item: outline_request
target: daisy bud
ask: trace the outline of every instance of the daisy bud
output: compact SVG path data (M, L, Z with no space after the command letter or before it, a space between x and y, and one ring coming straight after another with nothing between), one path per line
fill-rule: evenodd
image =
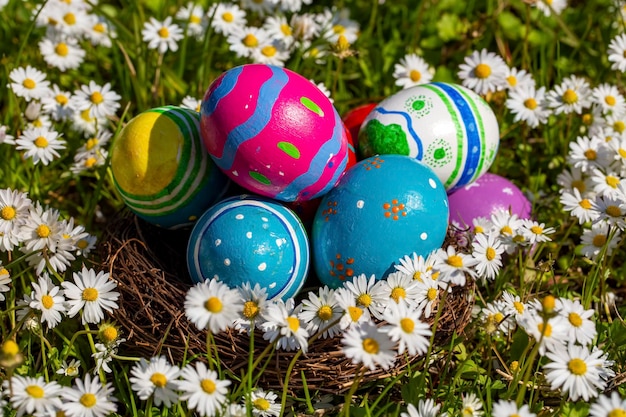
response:
M546 314L550 314L554 312L555 305L556 301L555 297L551 295L546 295L542 300L542 306L543 310Z
M9 339L2 343L0 350L0 366L4 368L13 368L17 366L22 363L23 359L23 355L19 352L19 347L15 341Z

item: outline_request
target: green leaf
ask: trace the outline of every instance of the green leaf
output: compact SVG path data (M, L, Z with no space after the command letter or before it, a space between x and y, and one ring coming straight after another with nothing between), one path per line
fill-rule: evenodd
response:
M437 26L438 34L442 41L447 42L460 39L462 34L465 30L465 25L457 15L445 13L440 18L436 26Z
M578 402L567 402L564 404L560 414L558 414L562 417L584 417L588 416L589 412L590 404L580 401Z
M523 22L516 16L512 12L504 11L499 14L497 18L498 22L502 29L505 36L510 39L515 40L519 39L523 36L524 26Z

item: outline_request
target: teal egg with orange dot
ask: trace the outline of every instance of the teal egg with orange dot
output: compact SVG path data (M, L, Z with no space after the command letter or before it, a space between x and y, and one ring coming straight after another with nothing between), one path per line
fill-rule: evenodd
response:
M434 170L449 193L475 181L489 169L495 158L499 145L499 126L494 112L486 101L471 90L457 84L434 82L404 89L386 98L373 108L364 120L359 132L358 149L361 158L383 154L397 154L411 156L423 162Z
M286 202L305 201L320 197L333 188L348 166L349 145L345 125L332 103L316 85L301 75L284 68L262 64L246 64L226 71L209 86L201 105L201 131L205 146L217 166L236 183L254 193Z
M432 169L423 163L409 156L391 154L372 157L362 160L348 170L334 189L323 197L313 223L311 240L314 269L321 282L333 288L341 286L344 281L361 274L372 275L381 280L395 270L395 266L403 256L415 253L425 257L443 244L447 232L449 214L448 197L444 186Z
M196 111L174 106L164 106L147 110L132 118L123 128L113 142L111 150L111 166L115 185L126 205L138 216L150 223L166 228L173 229L191 226L209 207L220 199L228 187L229 180L214 164L203 145L200 134L200 117Z

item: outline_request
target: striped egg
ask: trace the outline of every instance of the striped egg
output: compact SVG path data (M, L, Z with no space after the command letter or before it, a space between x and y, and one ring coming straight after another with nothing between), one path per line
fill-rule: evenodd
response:
M436 82L416 86L402 90L380 102L368 115L364 121L359 133L359 154L364 158L379 154L399 154L411 156L423 162L434 170L449 193L476 180L489 169L495 158L499 144L499 127L494 112L482 98L472 91L462 86L454 84Z
M268 299L281 298L285 300L296 295L304 283L309 267L309 246L306 232L298 217L289 209L276 201L261 197L243 195L225 199L210 208L198 221L192 230L187 250L187 262L190 275L195 282L202 282L206 279L216 278L232 287L240 286L246 283L257 284L268 291Z
M142 219L162 227L172 229L189 226L199 218L207 208L220 199L229 184L228 179L213 163L203 146L199 131L199 114L193 110L172 106L165 106L148 110L134 117L121 131L113 143L111 153L111 166L116 187L127 206Z
M348 162L348 141L344 124L330 100L311 81L292 71L275 66L262 64L248 64L228 70L212 83L205 94L201 107L201 132L206 148L218 167L235 182L249 191L286 202L309 200L323 195L335 185L345 170Z

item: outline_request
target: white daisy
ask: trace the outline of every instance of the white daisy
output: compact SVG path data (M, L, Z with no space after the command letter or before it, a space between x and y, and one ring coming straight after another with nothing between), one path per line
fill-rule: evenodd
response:
M389 303L383 314L383 319L389 324L382 327L382 330L387 332L390 339L394 342L398 343L398 353L403 355L406 351L410 356L426 354L430 345L430 339L432 332L429 325L420 320L421 310L402 301L398 303Z
M527 308L518 322L524 329L528 335L534 338L539 345L539 353L544 356L547 350L554 351L555 347L563 345L567 342L567 338L568 334L567 329L563 322L563 318L557 315L550 318L545 318L535 309Z
M573 75L565 78L562 82L547 93L546 98L548 106L553 109L555 114L566 114L573 113L582 114L583 110L591 105L591 92L589 84L586 80L577 76Z
M414 252L410 258L407 254L403 258L399 259L400 265L394 265L395 269L403 273L403 274L411 276L414 280L421 281L424 276L432 276L432 266L428 266L426 261L422 255L418 255Z
M385 332L377 328L377 326L371 322L365 322L357 326L351 326L344 334L342 338L342 349L346 357L351 359L354 364L361 363L371 370L375 370L379 366L384 369L389 369L395 361L394 344Z
M9 284L13 283L12 282L11 276L8 270L3 266L2 267L2 263L0 260L0 301L4 301L5 297L4 293L8 292L10 289Z
M34 295L29 307L41 311L41 319L42 323L46 323L48 328L51 329L55 327L61 322L63 315L66 311L64 292L57 286L53 284L47 273L43 276L38 278L38 283L32 283Z
M263 338L271 343L276 342L277 349L283 349L287 351L299 349L306 353L308 346L308 341L309 333L306 328L307 324L299 318L300 305L296 306L293 298L289 298L286 302L281 299L274 300L268 307L264 314L265 321L261 326L264 332Z
M626 399L622 399L617 391L613 391L610 396L602 394L599 395L595 402L591 406L589 412L589 417L610 417L626 415Z
M486 333L491 335L500 334L507 335L514 326L514 323L511 317L507 313L507 306L502 300L497 300L488 304L480 310L480 316L484 324L483 327Z
M606 256L610 256L615 248L619 245L620 235L619 230L613 230L611 234L608 224L599 224L595 223L590 229L584 229L581 238L581 243L583 246L581 250L582 255L592 260L598 260L598 258L602 253Z
M428 398L430 399L420 399L416 406L412 404L408 404L407 409L407 413L401 413L400 417L438 417L441 406L440 404L435 404L434 399Z
M258 63L283 67L290 56L290 52L281 44L277 41L273 41L268 37L264 43L260 44L258 48L253 48L250 57L254 63Z
M250 283L245 283L236 289L238 289L243 306L241 312L241 317L235 321L234 328L238 330L247 332L259 326L264 321L263 314L265 311L267 304L267 289L256 283L253 288Z
M382 287L376 285L377 281L374 275L372 275L368 278L365 274L360 274L360 275L353 277L351 281L345 281L342 288L350 292L356 301L356 305L364 308L370 313L374 313L374 311L383 311L380 307L386 305L388 297L383 291Z
M184 367L180 373L181 379L178 383L178 388L182 393L180 397L180 401L187 401L188 409L195 410L200 416L215 416L222 408L227 399L228 387L232 382L228 380L220 380L216 372L207 368L203 362L196 361L195 366L191 363Z
M0 189L0 232L6 232L23 224L27 221L32 203L27 194L10 188Z
M567 157L567 162L575 168L579 168L586 173L590 173L593 168L605 168L610 162L610 158L607 145L603 140L596 136L590 138L586 136L578 136L575 141L570 142L569 147L569 151Z
M515 67L508 67L505 76L505 82L504 86L507 90L512 91L519 89L525 89L529 87L535 87L535 82L532 75L525 70L524 69L520 70Z
M46 37L39 42L39 48L44 60L47 64L56 68L63 72L72 69L76 69L80 66L84 59L86 54L85 50L80 47L77 40L73 38L63 37L56 37L52 38Z
M73 98L70 92L63 91L58 85L55 84L51 87L49 95L41 99L42 106L45 113L51 116L54 121L64 121L71 117L75 110Z
M519 408L515 402L515 401L498 400L497 402L493 404L492 413L492 417L534 417L537 415L531 412L528 405L523 405Z
M608 130L608 137L618 137L623 136L626 132L626 114L609 114L605 116L605 130Z
M81 363L80 360L72 359L68 364L67 361L63 360L62 364L56 372L56 374L72 377L78 376Z
M307 324L307 330L310 335L315 335L318 331L322 331L320 339L331 338L340 333L339 321L343 313L335 297L335 290L325 285L319 289L317 294L310 291L307 299L302 300L302 310L298 316Z
M79 6L80 2L72 2L68 3L62 2L57 2L59 5L52 10L51 17L55 21L54 31L67 37L76 38L81 38L88 29L90 25L91 21L85 8Z
M344 287L342 287L335 290L335 298L339 307L343 312L339 325L342 330L357 324L370 321L371 316L369 309L362 306L362 304L358 303L356 298L352 292Z
M236 3L230 3L220 2L212 5L208 10L207 15L210 20L210 24L215 32L222 34L227 37L240 31L247 25L246 12L239 7Z
M273 3L279 7L283 11L295 13L299 12L301 9L303 4L311 4L312 0L269 0Z
M265 16L265 15L274 11L276 5L274 0L241 0L241 6L246 10L257 13L261 16Z
M163 22L161 22L153 17L152 16L148 22L145 22L141 32L144 42L148 43L148 49L156 49L161 55L168 51L174 52L178 50L178 43L184 36L182 29L176 24L172 22L172 16L167 16Z
M626 34L623 33L618 35L612 39L608 46L608 59L611 64L611 70L617 70L622 72L626 72Z
M76 255L86 257L91 253L91 251L95 249L97 241L97 237L93 235L88 234L82 238L77 239L75 243L76 248Z
M593 210L598 213L598 217L594 220L594 224L601 223L605 223L611 226L617 226L620 230L624 230L626 227L626 205L621 198L613 198L605 196L597 196L592 202Z
M396 303L405 302L409 304L414 305L419 291L417 287L418 281L413 279L411 275L405 274L399 271L396 271L391 273L383 280L378 281L376 285L380 287L380 292L385 301L379 306L373 310L377 318L381 317L382 311L392 302Z
M338 10L333 10L326 8L322 13L317 16L317 20L321 29L321 37L326 40L331 44L337 44L341 35L342 35L349 44L353 44L358 38L360 27L357 21L350 19L350 10L346 8Z
M304 50L311 46L310 41L317 36L319 36L321 30L320 25L317 21L314 14L308 13L303 13L299 14L293 14L290 20L290 24L292 28L294 38Z
M511 90L505 104L508 109L514 114L514 122L518 122L522 121L528 124L529 127L533 128L546 123L551 113L551 109L544 107L545 97L545 87L536 88L534 84L517 87Z
M473 393L469 393L468 396L462 395L462 400L461 417L481 417L484 413L482 409L483 404L479 398Z
M479 51L475 51L464 59L464 63L459 66L458 77L461 79L462 85L481 95L500 90L504 87L508 67L501 57L492 52L483 49Z
M417 294L414 300L418 308L422 310L425 318L429 318L436 309L439 302L440 290L445 290L448 284L440 280L433 279L431 275L422 275L422 280L417 282Z
M264 29L252 26L248 26L235 30L227 36L227 40L230 50L236 54L240 58L251 58L255 52L261 49L262 45L267 45L269 38Z
M468 254L457 252L455 248L450 244L445 250L441 248L437 249L434 253L439 262L437 266L441 274L439 279L445 282L457 285L464 286L466 282L466 274L474 277L476 273L473 268L477 263L478 261Z
M7 131L8 127L4 125L0 125L0 144L8 144L10 145L15 144L14 140L14 136L11 135L7 133Z
M575 188L579 190L580 193L590 199L594 197L589 194L592 188L588 175L585 174L581 168L567 167L557 176L557 184L562 187L559 191L562 193L565 190L571 190Z
M60 138L61 134L53 130L49 130L46 128L31 128L24 131L20 137L16 140L17 150L25 150L24 156L27 158L32 158L34 164L40 163L47 165L55 159L60 157L58 150L65 149L65 141Z
M509 315L513 317L517 320L521 319L523 315L527 308L526 304L522 302L519 295L515 295L505 290L502 295L502 302L504 306L504 311L505 315Z
M27 251L38 251L45 248L54 251L60 238L60 213L55 209L43 206L37 201L29 210L29 217L26 222L22 225L22 232L24 236L24 245L23 249Z
M593 100L602 110L604 114L618 114L622 115L626 110L626 100L615 85L607 83L603 83L592 89L592 96Z
M218 333L232 326L242 310L242 301L238 291L230 288L225 284L215 279L211 279L197 284L188 290L184 304L186 317L200 330L207 329L214 334Z
M111 280L107 272L101 271L97 273L92 269L88 269L83 264L82 271L73 273L74 282L69 281L65 281L61 284L64 288L66 297L70 307L68 313L68 317L74 317L78 312L82 310L81 318L83 324L90 323L98 324L104 317L104 311L111 312L119 307L116 301L120 295L117 291L113 291L117 286L116 281Z
M570 213L573 216L578 218L579 225L592 221L597 217L598 213L592 210L592 203L590 199L583 197L578 189L574 188L575 189L563 191L560 197L560 201L563 206L563 210Z
M619 193L618 186L624 181L618 173L611 171L606 172L599 169L593 169L590 176L590 181L593 186L593 190L597 196L605 196L611 198L619 198Z
M543 12L544 16L549 17L553 12L558 15L567 7L567 0L537 0L533 5L539 10Z
M252 415L256 417L277 417L282 413L281 404L276 402L278 397L277 394L271 391L265 391L261 388L256 388L250 395L250 399L252 407Z
M96 365L94 370L94 374L97 374L103 371L110 374L112 370L109 364L112 362L114 355L117 355L118 347L125 339L118 339L114 344L95 343L95 352L90 356L96 360Z
M102 16L91 14L89 16L89 26L85 31L85 36L93 46L100 46L106 48L111 48L112 44L112 39L116 39L117 35L112 25Z
M571 342L576 342L584 346L590 344L595 338L597 333L595 324L591 317L595 314L593 309L585 310L579 301L575 301L563 298L557 299L555 310L565 319L563 322L568 328L568 340Z
M9 74L9 78L11 82L8 86L18 97L22 97L27 101L34 99L41 99L49 94L49 88L50 82L46 80L46 74L30 66L14 68Z
M285 49L289 49L294 43L293 31L286 17L281 15L275 16L268 16L263 23L263 28L272 42L277 42Z
M117 407L115 403L116 399L112 394L114 390L110 382L102 386L98 377L92 377L88 373L83 379L76 377L74 386L63 390L62 394L63 400L62 409L67 417L78 417L82 416L97 417L105 417L116 411Z
M544 223L539 223L538 221L530 219L522 219L522 223L520 229L521 234L525 236L530 245L533 245L537 243L547 242L553 240L547 235L554 233L555 231L554 227L546 227Z
M399 62L394 65L394 71L393 76L395 80L395 85L405 88L421 84L428 83L432 80L432 71L427 62L421 57L414 53L412 54L408 54L401 58Z
M186 32L188 36L192 36L201 39L204 37L208 24L205 12L201 5L195 4L192 2L188 2L185 6L181 7L176 13L175 18L185 22L183 26L186 25Z
M96 118L105 118L109 116L113 116L120 106L119 100L121 99L121 96L111 89L110 83L106 83L101 86L90 80L89 85L82 85L80 89L75 91L75 102L77 111L89 110L89 116Z
M132 390L137 393L138 397L142 400L146 400L152 396L155 404L158 408L162 403L167 409L178 402L178 395L176 391L178 384L177 380L180 374L179 366L171 365L164 356L151 357L149 363L144 357L131 368L131 375L130 380Z
M492 280L495 279L502 265L502 255L505 251L504 248L498 239L495 233L483 233L479 234L476 234L472 243L472 256L477 262L474 267L478 276L488 280Z
M101 128L106 127L108 123L108 119L103 117L95 117L91 115L91 106L81 111L76 111L72 114L70 126L72 130L83 134L87 136L96 134Z
M105 129L99 129L98 132L90 136L76 151L76 157L81 158L85 156L91 156L94 154L99 154L106 157L107 153L106 148L112 136L112 134L109 130Z
M183 98L181 105L180 106L180 107L189 109L195 111L199 113L200 111L201 106L202 102L201 100L189 95L188 95Z
M46 383L43 376L35 377L15 375L5 380L3 386L8 391L10 389L11 394L8 399L11 405L17 412L18 416L29 414L54 415L62 406L60 395L63 391L63 387L54 381Z
M569 400L576 401L580 398L587 402L605 388L606 384L599 376L600 370L604 365L604 361L600 358L603 352L599 349L591 353L586 347L570 344L566 347L562 345L553 346L553 350L547 352L545 356L552 361L543 366L547 380L551 385L551 390L561 389L565 395L567 392Z

